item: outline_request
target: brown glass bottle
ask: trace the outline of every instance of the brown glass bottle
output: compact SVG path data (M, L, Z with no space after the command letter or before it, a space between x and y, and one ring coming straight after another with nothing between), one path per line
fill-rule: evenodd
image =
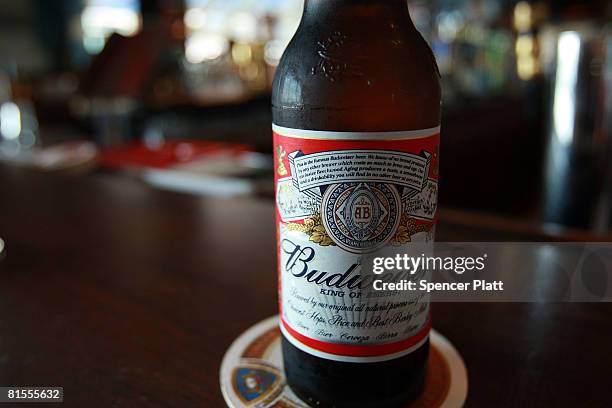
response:
M411 20L405 0L306 0L301 24L281 60L274 82L272 103L274 124L285 128L340 132L390 132L436 128L440 125L440 111L441 95L438 70L431 50L417 30ZM334 361L314 356L299 349L283 337L284 364L288 383L297 395L314 407L402 407L417 397L423 388L429 343L425 342L421 347L406 356L382 362L362 363Z

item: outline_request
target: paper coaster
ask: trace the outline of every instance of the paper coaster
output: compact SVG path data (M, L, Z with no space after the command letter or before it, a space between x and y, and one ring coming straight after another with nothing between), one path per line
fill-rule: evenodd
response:
M230 408L311 408L296 396L286 384L283 369L280 331L278 327L278 316L273 316L253 326L237 338L227 351L221 364L220 377L221 389L226 402ZM433 329L430 335L430 355L425 390L419 399L408 408L451 408L463 406L467 395L467 374L465 366L459 354L448 340Z

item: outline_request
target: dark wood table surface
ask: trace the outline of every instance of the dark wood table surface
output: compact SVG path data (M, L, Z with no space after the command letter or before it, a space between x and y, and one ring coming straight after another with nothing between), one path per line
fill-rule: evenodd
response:
M0 166L0 234L7 246L0 264L0 386L64 386L66 407L224 407L217 378L221 359L230 342L251 324L276 313L275 239L272 200L253 198L222 200L157 191L122 175L104 174L82 177L53 175ZM434 304L434 327L451 340L463 356L469 372L468 407L603 407L612 405L612 304L464 304ZM438 233L439 240L495 240L539 239L538 233L463 223L456 215L440 222Z

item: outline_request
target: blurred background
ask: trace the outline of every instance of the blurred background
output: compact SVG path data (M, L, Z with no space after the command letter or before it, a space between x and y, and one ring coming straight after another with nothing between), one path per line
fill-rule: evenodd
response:
M137 177L157 188L196 194L229 196L258 195L273 199L270 90L275 68L301 17L302 0L0 0L0 160L5 167L25 166L49 173L71 173L80 178L102 173L118 177ZM612 228L612 5L605 1L416 0L408 2L415 23L434 50L441 70L444 92L440 206L465 212L487 214L539 225L560 226L607 236Z

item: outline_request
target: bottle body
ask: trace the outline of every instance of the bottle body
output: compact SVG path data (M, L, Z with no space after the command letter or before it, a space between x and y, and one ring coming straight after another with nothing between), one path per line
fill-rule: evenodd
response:
M390 313L380 310L385 305L402 305L402 294L373 299L367 288L367 271L359 270L365 259L389 250L399 252L413 241L432 241L435 227L440 111L440 86L436 65L430 50L411 22L405 1L391 0L307 0L302 21L278 68L273 88L273 116L274 124L279 262L279 293L284 362L288 385L306 402L314 406L355 407L395 407L415 399L423 388L428 351L429 313L428 305L411 310L397 306L396 312L411 318L387 319ZM399 171L391 171L394 162Z

